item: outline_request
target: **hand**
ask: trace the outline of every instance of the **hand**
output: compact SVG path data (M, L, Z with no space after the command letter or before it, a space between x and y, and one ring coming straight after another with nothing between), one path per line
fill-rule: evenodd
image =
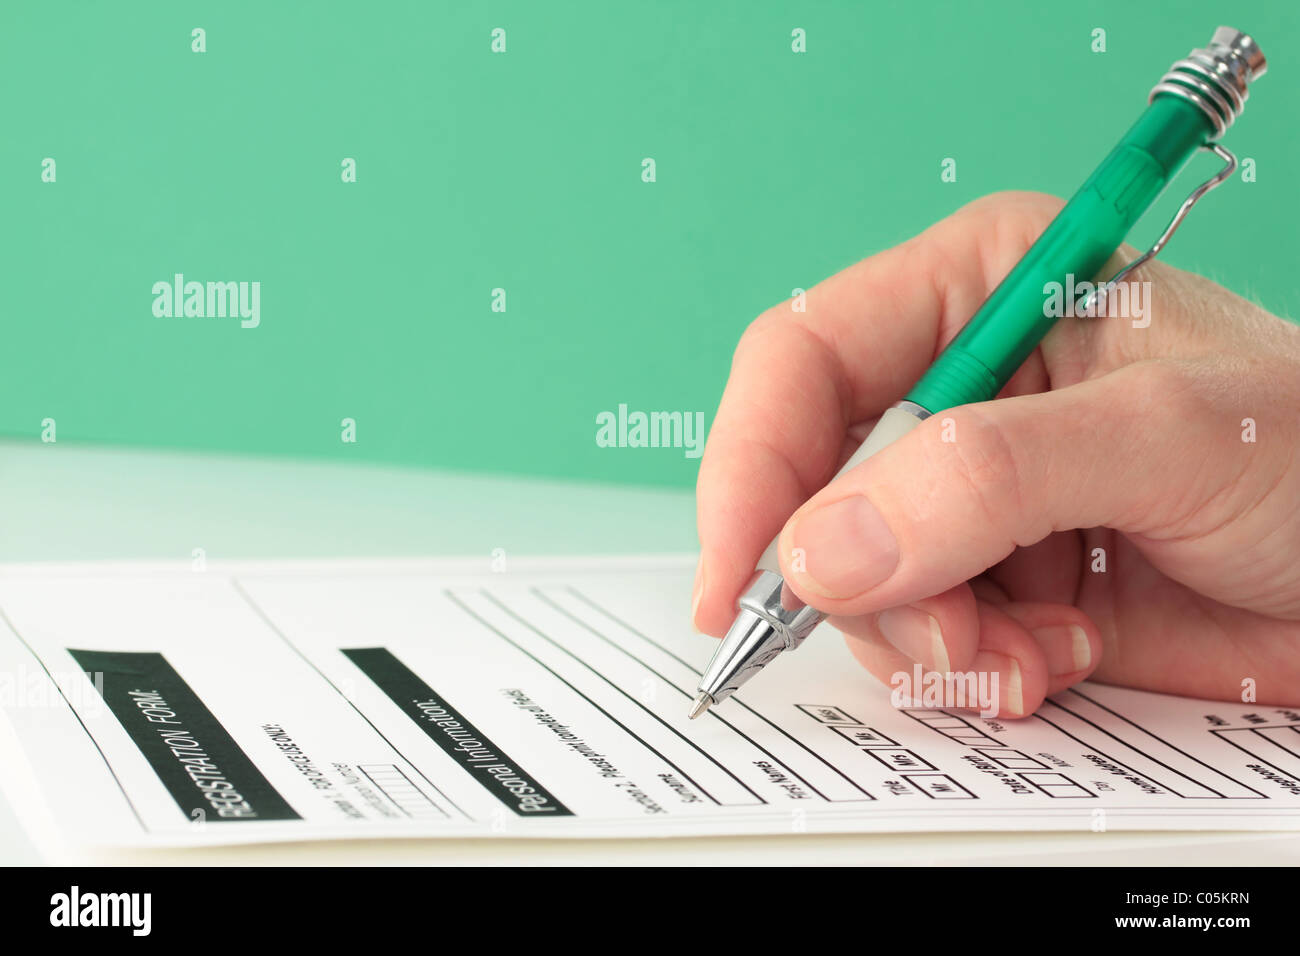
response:
M826 487L884 409L899 400L1056 214L1062 202L1035 194L1002 194L977 201L907 242L851 267L808 292L805 313L784 302L758 318L742 336L697 481L701 552L693 613L697 629L720 637L761 552L779 531L782 573L800 599L829 614L858 660L883 682L919 662L925 670L997 673L1003 716L1031 714L1046 697L1086 678L1169 693L1279 705L1300 705L1300 329L1198 276L1152 261L1129 277L1150 282L1149 327L1122 317L1062 318L995 401L943 411ZM1126 246L1102 272L1107 276L1137 253Z

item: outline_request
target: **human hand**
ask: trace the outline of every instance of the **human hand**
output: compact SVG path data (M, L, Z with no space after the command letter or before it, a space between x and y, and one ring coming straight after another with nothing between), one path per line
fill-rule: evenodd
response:
M1012 192L978 200L904 244L858 263L809 290L802 314L783 302L757 319L742 337L701 465L697 498L701 552L693 615L698 630L723 635L760 554L778 531L782 573L800 599L829 614L857 659L882 681L913 669L997 673L1002 716L1030 715L1048 696L1087 678L1163 692L1282 705L1300 702L1300 329L1201 277L1152 261L1128 277L1151 282L1150 324L1139 328L1128 318L1062 318L994 401L945 410L824 488L884 410L903 395L1059 211L1060 199ZM1137 256L1126 246L1102 272Z

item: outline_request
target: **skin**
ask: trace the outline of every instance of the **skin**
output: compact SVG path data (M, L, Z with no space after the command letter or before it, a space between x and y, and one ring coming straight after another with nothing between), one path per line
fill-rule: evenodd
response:
M1129 278L1151 281L1150 326L1135 329L1130 318L1062 318L995 401L944 411L842 477L830 481L883 411L903 395L1059 211L1060 199L1009 192L980 199L901 245L854 265L810 290L802 314L783 302L752 322L740 341L698 476L698 523L702 550L692 615L698 631L721 637L760 554L779 531L782 572L797 597L829 614L857 659L882 682L919 662L925 670L998 672L1003 717L1030 715L1046 698L1084 679L1213 699L1300 706L1300 328L1198 276L1152 261ZM1138 253L1125 246L1102 273L1110 274ZM1255 442L1242 441L1247 417L1255 422ZM1105 572L1093 570L1095 549L1104 549Z

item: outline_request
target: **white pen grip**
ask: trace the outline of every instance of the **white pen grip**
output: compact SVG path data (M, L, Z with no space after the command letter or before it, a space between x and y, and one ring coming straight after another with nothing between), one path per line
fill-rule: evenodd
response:
M860 446L835 476L837 478L911 431L920 424L921 419L902 409L891 407L882 416L877 424ZM780 573L777 549L779 534L769 545L757 564L757 570L766 570Z

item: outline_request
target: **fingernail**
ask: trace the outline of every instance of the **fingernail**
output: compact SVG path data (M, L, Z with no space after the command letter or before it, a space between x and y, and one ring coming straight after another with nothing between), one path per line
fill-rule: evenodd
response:
M1055 625L1034 630L1032 634L1043 649L1049 671L1052 676L1060 676L1085 670L1090 667L1092 656L1091 647L1086 633L1083 628L1077 625Z
M914 607L904 606L886 610L877 616L877 626L884 638L900 651L923 665L926 669L946 674L950 671L949 659L940 624L934 616Z
M704 587L703 572L703 563L702 559L697 565L694 581L691 614L692 627L699 632L697 621L698 610L702 599Z
M855 495L814 510L798 519L791 533L792 546L802 552L805 570L797 575L813 590L829 598L849 598L870 589L890 576L899 561L898 543L880 513L870 501L861 495Z
M1006 655L987 651L980 651L976 656L972 668L976 674L997 674L998 684L998 699L999 713L1004 713L1008 716L1022 716L1024 711L1022 679L1020 667L1016 660Z

